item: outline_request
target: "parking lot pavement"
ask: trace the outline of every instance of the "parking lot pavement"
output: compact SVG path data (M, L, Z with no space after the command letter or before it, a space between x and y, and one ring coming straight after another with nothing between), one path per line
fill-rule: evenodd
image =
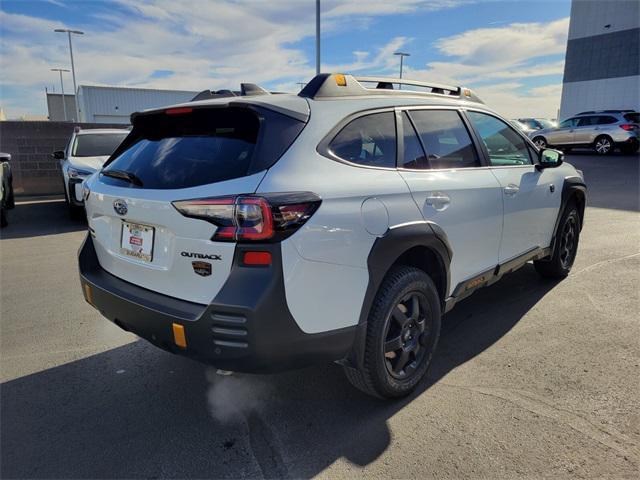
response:
M160 351L109 323L85 303L80 292L75 256L86 226L67 220L63 202L53 201L18 204L0 241L1 389L1 478L296 478L316 476L330 478L371 477L457 478L592 477L637 478L640 465L640 329L638 324L640 265L638 157L571 155L567 159L583 170L591 191L577 261L569 278L559 283L540 280L530 265L460 303L446 316L440 347L427 378L409 399L389 403L370 398L351 388L336 364L278 375L218 377L206 366Z

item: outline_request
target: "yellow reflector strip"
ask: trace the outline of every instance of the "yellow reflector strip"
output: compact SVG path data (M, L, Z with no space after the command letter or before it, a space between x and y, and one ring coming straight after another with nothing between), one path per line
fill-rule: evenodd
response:
M345 86L347 85L346 78L344 74L336 74L334 75L336 82L336 84L339 86Z
M90 304L93 305L92 294L91 288L89 284L85 283L83 286L85 297L86 301Z
M183 326L175 323L172 324L173 330L174 340L175 344L182 348L186 348L187 345L184 328Z

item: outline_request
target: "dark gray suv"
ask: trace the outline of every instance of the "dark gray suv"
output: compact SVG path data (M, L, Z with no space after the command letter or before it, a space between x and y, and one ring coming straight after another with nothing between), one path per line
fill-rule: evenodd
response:
M584 112L561 122L557 127L538 130L529 133L530 137L539 148L545 148L549 146L559 147L568 150L574 147L590 147L598 154L602 155L611 154L617 147L624 153L633 153L637 151L640 144L638 137L639 133L639 113L631 111L624 111L608 110L599 112Z

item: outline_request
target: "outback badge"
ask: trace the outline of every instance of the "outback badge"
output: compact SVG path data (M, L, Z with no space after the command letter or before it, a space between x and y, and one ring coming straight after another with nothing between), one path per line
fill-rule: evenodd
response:
M201 276L210 276L212 272L212 266L210 263L201 261L193 261L192 264L193 269L195 273Z

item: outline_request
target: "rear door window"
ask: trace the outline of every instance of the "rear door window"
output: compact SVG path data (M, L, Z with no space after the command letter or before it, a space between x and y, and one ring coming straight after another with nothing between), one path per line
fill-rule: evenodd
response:
M408 113L414 123L425 150L430 168L437 169L469 168L479 166L479 160L470 136L458 112L453 110L412 110Z
M629 122L636 123L640 123L640 113L635 112L633 113L627 113L624 115L624 119Z
M401 166L407 169L429 169L429 164L416 132L410 119L406 112L403 112L402 131L403 129L403 160Z
M349 162L370 167L396 168L396 140L395 117L394 112L382 112L358 117L345 126L334 138L329 145L329 150L338 157Z
M604 125L613 124L617 122L616 118L612 116L599 116L598 118L597 125Z

